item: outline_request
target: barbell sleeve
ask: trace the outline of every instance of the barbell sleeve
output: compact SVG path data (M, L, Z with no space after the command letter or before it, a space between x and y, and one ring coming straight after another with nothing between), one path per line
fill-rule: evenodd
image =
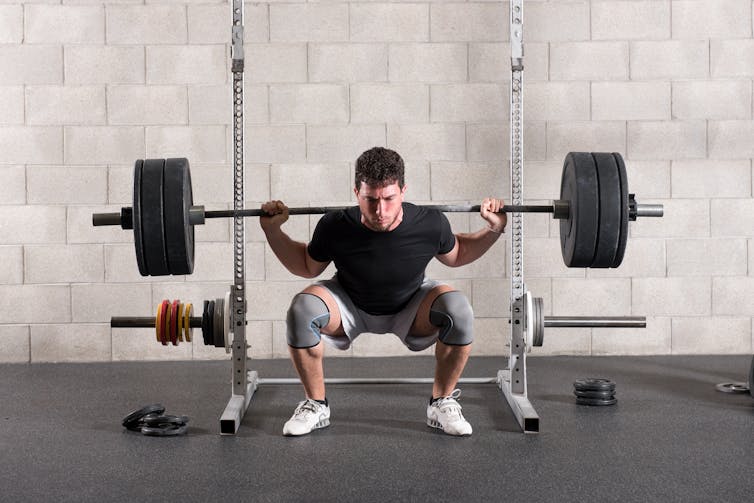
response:
M575 316L544 316L544 326L555 328L646 328L646 317L601 317L591 316L587 317Z
M114 328L154 328L156 324L156 317L112 317L111 319L110 326ZM190 328L202 328L202 317L190 317Z

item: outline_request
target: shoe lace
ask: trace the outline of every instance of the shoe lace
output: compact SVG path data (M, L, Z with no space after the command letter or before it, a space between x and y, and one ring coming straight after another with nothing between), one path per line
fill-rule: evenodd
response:
M315 414L319 407L318 403L311 399L307 399L299 403L294 413L297 419L303 419L311 414Z
M455 389L450 395L442 398L437 403L438 409L444 414L453 419L462 419L461 409L463 409L456 399L460 397L461 393L461 389Z

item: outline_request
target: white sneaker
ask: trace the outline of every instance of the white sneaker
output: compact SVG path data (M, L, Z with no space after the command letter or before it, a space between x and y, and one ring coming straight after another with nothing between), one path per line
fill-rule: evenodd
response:
M285 423L283 430L284 436L298 436L307 434L316 429L323 428L329 425L330 411L329 406L320 403L311 399L306 399L298 404L290 420Z
M442 430L449 435L466 436L472 434L472 426L466 421L461 412L461 407L455 399L460 398L461 390L456 388L449 396L441 398L428 406L427 411L427 422L428 426Z

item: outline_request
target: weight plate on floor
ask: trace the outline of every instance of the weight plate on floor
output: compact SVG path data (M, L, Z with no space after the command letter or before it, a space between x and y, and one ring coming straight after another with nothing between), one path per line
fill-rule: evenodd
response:
M628 235L629 207L628 186L626 168L621 154L617 153L613 153L618 170L621 187L621 227L618 245L615 258L612 265L613 268L620 266L624 257Z
M574 390L574 396L581 398L586 398L609 399L614 398L616 392L612 391L588 391Z
M193 312L193 305L190 303L186 303L184 307L184 320L183 324L184 328L184 335L186 342L192 342L193 332L193 327L191 327L191 319Z
M614 391L616 386L614 382L608 379L600 378L582 378L584 379L579 379L574 382L574 389L581 391Z
M178 346L178 310L179 300L174 300L170 307L170 319L169 317L170 325L169 331L170 337L170 341L174 346Z
M730 382L728 383L721 383L716 385L716 389L721 392L728 393L740 394L749 393L750 389L749 384L742 382Z
M593 268L607 268L612 267L616 255L621 234L621 207L622 201L619 171L614 155L609 153L592 153L597 171L599 186L599 225L594 256L591 266Z
M142 237L147 270L151 276L158 276L170 274L167 260L164 209L164 159L149 159L144 161L142 173L141 194L141 215Z
M211 301L205 300L204 303L202 318L202 331L203 341L205 345L211 345L210 338L211 322L209 306Z
M225 339L223 331L224 303L224 298L219 298L215 300L214 313L213 341L215 347L225 347Z
M122 421L122 425L127 428L130 429L134 428L143 417L149 414L160 414L164 413L165 409L161 404L152 404L132 412L125 417Z
M560 220L560 232L561 250L564 262L567 267L590 267L594 257L599 221L599 187L597 179L597 172L592 155L587 152L571 152L566 157L562 172L560 199L568 201L569 205L569 218Z
M141 433L147 436L160 436L162 437L184 435L188 430L188 426L184 424L179 426L159 427L151 427L145 426L140 429Z
M193 204L191 180L188 160L184 158L171 158L165 160L164 175L164 199L165 237L169 274L178 275L192 274L194 266L195 243L194 238L194 226L190 224L189 211Z
M576 398L576 403L580 405L597 406L605 406L612 405L618 402L616 398L609 399L587 398Z
M132 224L134 236L134 243L138 270L142 276L148 276L149 272L146 266L146 261L144 252L143 235L141 220L141 200L143 160L137 160L134 167L133 190Z
M539 347L543 346L544 326L543 299L534 297L532 300L534 326L533 339L533 345Z

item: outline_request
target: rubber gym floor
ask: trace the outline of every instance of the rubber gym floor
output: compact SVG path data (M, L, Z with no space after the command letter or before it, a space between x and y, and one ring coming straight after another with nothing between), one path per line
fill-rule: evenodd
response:
M528 359L529 396L540 417L540 433L523 435L501 392L492 384L463 384L460 402L475 431L471 437L452 438L424 425L430 385L332 385L327 388L332 411L332 426L301 438L284 438L280 431L303 393L298 385L262 385L255 394L237 436L219 436L219 417L230 395L228 362L180 362L0 365L0 501L206 502L211 501L433 502L502 501L611 501L746 502L754 499L754 399L749 395L716 392L715 383L747 380L751 356L656 356L652 357L540 357ZM427 357L326 359L328 377L431 377L434 360ZM127 413L151 403L162 403L170 414L185 414L191 418L187 436L157 439L123 429L120 422ZM582 377L606 377L616 382L617 405L598 407L576 405L572 381ZM480 356L471 359L464 377L494 377L504 359ZM263 377L293 377L289 361L255 360L252 367Z

